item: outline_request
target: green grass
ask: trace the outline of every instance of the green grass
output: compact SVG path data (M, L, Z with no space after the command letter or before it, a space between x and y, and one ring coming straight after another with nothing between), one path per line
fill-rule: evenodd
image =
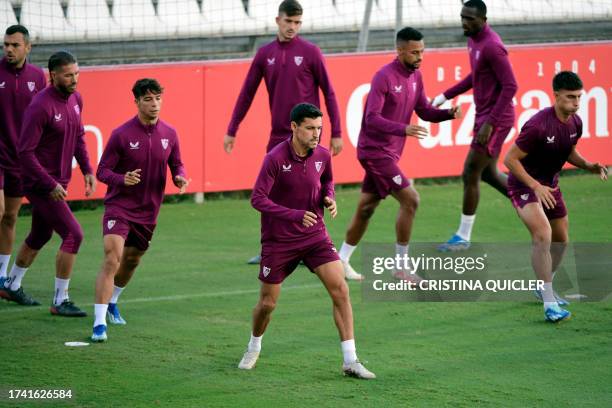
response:
M153 244L120 302L128 326L109 328L109 343L79 348L64 347L64 341L85 341L90 334L92 319L66 319L49 316L47 307L27 308L0 302L0 341L3 351L0 366L0 406L148 407L153 406L228 407L351 407L412 406L451 407L612 406L612 305L608 303L577 303L569 306L575 318L561 325L544 324L541 307L534 302L516 303L372 303L362 301L358 283L351 283L358 354L379 377L369 383L340 376L341 353L327 295L314 276L301 267L289 278L264 341L258 368L246 373L236 368L250 335L250 316L258 291L257 268L243 262L258 251L259 217L246 200L218 199L199 205L184 202L163 206ZM561 182L571 218L570 236L573 241L610 242L612 185L599 182L594 176L564 177ZM413 237L413 241L444 241L456 227L460 213L461 185L420 185L421 201ZM94 282L102 258L100 209L76 212L86 236L71 283L71 298L92 313ZM473 237L482 242L522 242L530 238L507 200L485 186ZM52 296L54 256L60 240L56 238L44 249L24 280L25 288L46 305ZM390 198L379 207L364 241L392 243L397 204ZM74 397L71 401L32 403L8 401L5 390L12 388L73 389ZM327 224L336 243L340 244L360 191L346 188L338 194L340 216ZM23 239L31 218L21 217L18 226L18 241Z

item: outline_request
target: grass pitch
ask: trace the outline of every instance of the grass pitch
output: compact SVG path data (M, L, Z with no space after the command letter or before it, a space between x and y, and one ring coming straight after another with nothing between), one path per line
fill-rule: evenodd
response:
M244 261L259 251L259 217L246 200L218 199L199 205L188 203L164 205L152 246L119 302L128 326L109 326L109 342L76 348L64 347L64 341L88 341L93 318L78 319L54 318L47 312L53 291L54 256L60 241L56 238L48 244L24 279L24 288L45 305L31 309L0 302L0 340L3 352L0 367L0 406L172 407L326 407L429 406L433 407L526 406L612 406L612 305L608 303L572 303L573 320L560 325L544 324L541 305L535 303L395 303L363 302L358 283L350 282L358 355L379 378L371 382L344 378L340 373L342 359L329 299L318 279L301 266L287 281L265 338L258 366L249 373L236 369L250 335L250 315L258 294L257 267L246 265ZM573 241L610 242L612 187L587 174L561 178L561 184L570 214L570 236ZM453 183L445 185L420 185L421 201L412 240L442 242L456 229L460 213L461 185ZM92 315L94 283L102 258L101 222L102 208L76 212L86 234L71 283L70 296ZM530 239L508 201L484 185L473 238L483 242L521 242ZM390 198L378 208L364 240L368 242L393 242L397 204ZM336 244L340 244L358 198L359 189L345 189L338 192L339 217L326 223ZM35 402L8 400L8 389L72 389L72 400ZM21 217L18 224L18 242L22 242L31 218Z

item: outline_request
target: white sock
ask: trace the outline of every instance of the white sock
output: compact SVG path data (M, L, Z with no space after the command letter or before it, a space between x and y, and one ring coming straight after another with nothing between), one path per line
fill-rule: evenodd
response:
M68 294L68 290L70 279L62 279L55 277L55 286L54 305L57 306L61 304L65 300L69 298Z
M456 234L465 240L470 241L473 225L475 220L476 214L472 215L466 215L462 214L459 228Z
M107 325L106 321L106 317L108 306L108 304L95 304L94 306L95 320L93 326L95 327L99 325Z
M556 298L555 300L552 284L552 282L544 282L544 287L542 291L542 296L544 304L544 309L556 305L557 303Z
M356 348L354 339L349 339L351 340L346 340L341 342L341 347L343 355L344 364L350 364L357 361Z
M261 348L261 343L263 335L256 337L252 334L250 340L248 344L248 351L254 352L260 352Z
M114 288L112 296L109 303L111 303L116 304L118 301L118 299L124 289L124 287L122 287L114 286Z
M5 283L5 288L9 288L9 289L14 291L20 288L22 280L28 268L22 268L14 264L12 268L10 273L9 273L7 281Z
M10 260L11 254L6 255L0 254L0 278L6 278L8 277L7 270L8 272L8 267Z
M409 244L404 245L397 243L395 245L396 251L396 255L397 255L402 259L401 264L402 265L404 264L403 261L405 255L408 256L409 252ZM412 269L412 264L409 260L407 266L408 270ZM400 269L404 269L403 267Z
M347 262L351 259L350 258L355 250L357 246L350 245L345 242L343 242L341 248L339 252L339 256L342 261Z

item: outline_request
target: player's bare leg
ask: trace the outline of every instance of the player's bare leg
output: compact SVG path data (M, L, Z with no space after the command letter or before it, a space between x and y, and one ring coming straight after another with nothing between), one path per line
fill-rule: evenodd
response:
M340 248L339 255L341 259L344 270L344 275L347 280L362 280L363 276L355 271L350 264L350 258L356 247L363 237L367 229L370 220L381 200L379 196L374 194L362 192L355 212L350 223L346 233L345 240Z
M333 312L335 323L340 337L344 363L343 364L343 371L347 375L365 379L372 379L376 376L366 369L359 361L357 357L354 336L352 307L350 302L349 289L347 284L344 279L342 264L339 260L322 264L314 270L317 275L324 285L328 292L332 300Z
M531 234L532 240L532 265L537 278L544 281L544 288L542 292L542 296L544 304L545 317L547 321L556 322L567 319L571 316L570 312L560 308L556 300L552 286L552 265L553 265L551 253L552 231L551 225L545 214L541 204L537 203L530 203L521 208L517 208L517 213Z
M281 291L281 284L272 284L261 282L260 295L258 302L253 310L252 319L252 331L251 338L247 347L247 351L244 353L243 357L238 366L241 369L245 369L250 370L255 366L261 350L261 343L263 335L271 319L271 315L274 310Z

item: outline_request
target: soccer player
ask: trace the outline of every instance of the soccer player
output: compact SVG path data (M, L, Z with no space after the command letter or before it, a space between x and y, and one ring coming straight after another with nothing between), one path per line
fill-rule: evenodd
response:
M555 101L553 106L539 111L522 128L519 136L506 155L504 163L510 171L508 182L509 196L519 216L531 234L532 240L532 265L537 278L544 281L544 289L539 295L543 298L545 319L551 322L557 322L570 318L571 313L561 307L568 303L553 292L552 282L555 270L562 260L564 246L568 241L568 215L561 191L558 185L559 172L566 162L600 176L603 181L607 179L608 169L598 163L592 163L583 158L575 147L583 132L581 120L577 113L583 89L582 81L574 72L561 71L553 79L553 86Z
M284 0L279 6L276 22L278 26L277 38L257 51L250 68L235 106L227 132L224 138L224 149L228 154L234 149L236 134L240 124L246 115L261 81L264 78L269 97L269 104L271 115L271 132L266 151L269 152L273 147L289 138L292 133L288 121L291 108L299 103L304 102L320 106L319 95L319 88L322 90L331 122L331 132L330 149L333 155L339 154L343 146L341 134L340 116L335 94L327 72L321 51L317 46L299 37L297 32L301 29L303 9L297 0ZM258 255L249 260L248 264L258 264L260 260Z
M461 113L458 107L442 110L433 108L426 99L422 76L419 70L423 57L424 49L423 35L413 28L407 27L398 32L396 38L397 56L394 61L384 66L374 75L371 85L371 89L366 101L357 148L358 158L365 172L360 200L347 232L339 254L343 264L346 279L360 280L364 277L355 271L348 262L357 245L365 233L370 219L381 200L391 195L400 203L396 224L396 252L402 257L408 254L408 247L413 221L419 200L419 195L398 165L407 137L423 138L428 134L424 127L408 124L414 110L420 118L433 122L439 122L459 117ZM416 282L421 278L405 270L399 270L394 273L397 278Z
M68 194L66 188L71 178L73 156L77 161L85 178L86 196L91 195L96 186L84 140L84 130L81 117L83 105L80 94L76 91L79 75L79 67L73 55L67 52L61 51L53 54L48 63L51 85L36 95L25 112L17 147L20 162L24 192L32 207L32 223L31 230L21 247L9 277L10 286L3 289L10 299L19 296L25 304L35 305L39 303L23 293L21 281L41 249L51 238L54 231L60 235L62 242L56 257L55 293L50 310L53 315L77 317L87 316L68 297L69 282L75 260L83 238L81 227L65 201Z
M133 275L152 238L165 189L167 168L171 171L173 182L182 194L189 184L181 161L178 136L175 129L159 118L162 102L163 89L156 79L145 78L136 81L132 89L137 109L137 115L113 131L101 158L97 173L98 179L109 186L104 200L105 210L102 222L104 241L104 262L97 278L94 310L95 314L92 341L99 342L107 340L106 319L107 313L111 323L125 325L126 321L121 317L117 304L119 296Z
M21 25L14 25L7 28L4 37L4 56L0 61L0 288L4 287L7 280L7 271L15 238L15 227L23 196L23 191L16 145L21 127L23 113L36 93L44 89L46 85L46 79L43 70L34 65L27 63L27 57L32 49L27 28ZM28 304L27 298L22 291L16 291L10 299L20 304ZM0 290L0 296L5 296L7 292ZM11 286L9 281L7 287Z
M322 112L312 104L302 103L295 106L290 113L292 137L279 144L266 155L252 194L251 202L254 208L261 212L261 232L262 254L259 277L261 284L259 300L253 312L252 334L247 349L238 367L242 369L253 369L260 353L262 339L281 291L281 284L295 269L301 260L322 282L333 301L333 314L340 337L344 360L343 367L344 374L370 380L376 376L366 369L357 358L353 330L353 319L348 287L343 278L342 267L323 220L324 206L329 210L332 218L337 215L331 164L331 156L328 150L319 145L322 123Z
M476 116L474 126L474 135L469 152L465 160L462 175L464 188L462 213L458 230L447 242L440 245L438 249L443 252L469 249L479 198L479 187L481 179L503 194L507 196L507 176L498 170L497 161L503 144L514 123L515 114L513 104L513 98L517 90L517 84L509 60L507 51L499 35L491 29L487 22L487 7L482 0L469 0L464 3L461 13L461 19L464 35L468 37L468 47L471 71L464 79L434 99L433 106L439 106L450 99L473 88Z

